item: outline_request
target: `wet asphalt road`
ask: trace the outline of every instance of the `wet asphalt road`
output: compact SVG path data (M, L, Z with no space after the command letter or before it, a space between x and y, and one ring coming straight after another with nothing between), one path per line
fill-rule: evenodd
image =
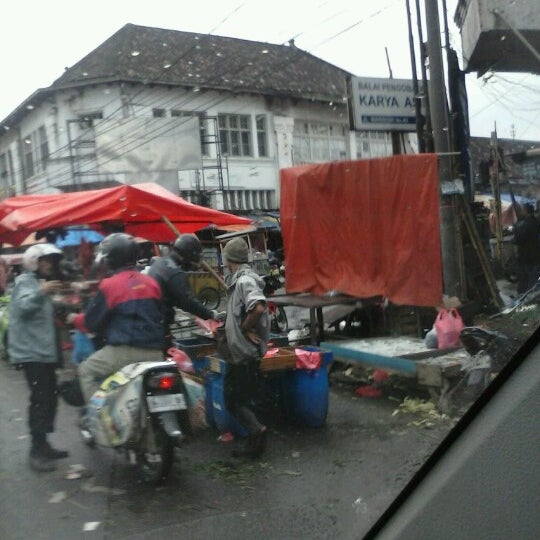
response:
M51 438L53 443L70 451L70 457L59 462L58 470L51 473L35 473L27 467L28 440L26 425L27 389L22 374L0 360L0 538L7 540L27 539L68 540L81 538L110 539L150 539L166 537L197 539L219 538L298 539L356 539L362 536L444 436L450 426L446 421L429 430L410 425L411 417L400 414L392 416L396 403L386 399L371 400L353 397L351 386L331 385L327 426L317 429L302 428L283 421L271 421L268 451L263 460L243 462L230 457L231 444L220 443L212 428L202 431L185 447L177 452L173 473L166 483L156 488L139 483L135 471L120 454L110 449L89 449L80 441L76 425L77 411L61 402L57 419L57 431ZM84 465L92 476L85 478L67 479L72 465Z

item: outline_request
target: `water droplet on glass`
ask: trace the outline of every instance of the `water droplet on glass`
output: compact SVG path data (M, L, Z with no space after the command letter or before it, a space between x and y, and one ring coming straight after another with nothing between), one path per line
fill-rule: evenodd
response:
M363 501L361 497L359 497L352 505L357 515L358 514L366 514L368 509L367 504Z

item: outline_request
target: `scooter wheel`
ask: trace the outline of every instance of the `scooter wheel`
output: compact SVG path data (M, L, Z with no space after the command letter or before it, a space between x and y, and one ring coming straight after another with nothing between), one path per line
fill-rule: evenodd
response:
M153 448L142 448L138 455L138 466L141 478L143 482L151 484L157 484L164 480L170 472L173 463L174 455L174 441L162 430L159 429L154 431L153 435L155 443Z

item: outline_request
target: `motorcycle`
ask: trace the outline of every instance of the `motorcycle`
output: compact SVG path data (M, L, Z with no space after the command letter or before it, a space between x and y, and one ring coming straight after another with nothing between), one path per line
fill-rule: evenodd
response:
M86 409L86 419L81 428L81 434L85 443L90 446L112 447L124 453L129 463L137 466L142 482L156 484L167 477L173 465L175 446L180 446L191 432L186 391L181 374L173 360L165 360L160 362L142 362L128 365L105 380L91 398ZM69 404L80 406L84 404L80 387L74 391L64 383L64 387L59 389L61 394ZM77 385L79 381L70 381Z

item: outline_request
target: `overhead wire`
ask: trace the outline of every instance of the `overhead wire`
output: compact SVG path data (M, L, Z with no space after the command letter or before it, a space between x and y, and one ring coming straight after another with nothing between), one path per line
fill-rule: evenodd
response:
M504 89L502 92L494 91L492 87L487 87L485 81L482 87L476 86L487 97L491 100L488 104L473 113L469 113L469 119L474 118L493 106L499 104L514 116L519 119L528 122L527 131L533 123L521 116L515 113L515 109L521 110L525 112L528 110L518 98L514 98L515 100L510 105L514 110L508 110L508 102L505 104L509 94L515 89L511 88ZM529 89L521 83L526 79L532 75L528 73L516 82L506 78L497 72L490 72L490 78L499 79L506 81L514 86L523 87L523 89ZM455 42L455 38L452 32L450 32L450 39L453 47L457 50L461 57L467 60L460 47ZM539 91L537 89L530 87L531 91ZM532 111L538 110L535 107Z
M159 78L165 73L180 62L184 58L195 49L196 49L199 44L195 43L181 54L174 58L172 62L167 62L163 64L161 70L156 77L148 83L155 83L159 82ZM219 23L213 28L218 28L222 23L235 13L250 0L246 0L239 6L232 11ZM124 105L122 104L107 115L104 119L112 118L115 114L121 111ZM100 107L104 110L107 106L116 102L118 98L112 98L110 101ZM132 99L146 90L146 86L144 84L141 89L132 97ZM65 150L69 148L71 144L67 144L55 150L59 151ZM210 35L213 30L212 30L207 34ZM194 39L197 41L198 37Z
M396 0L389 4L366 16L356 21L345 28L336 33L322 41L318 43L313 47L312 46L311 51L315 50L321 46L338 37L342 35L370 19L375 17L379 15L388 9L396 4L402 0Z
M175 58L172 62L167 62L157 76L148 83L159 83L159 77L168 70L176 65L184 58L195 49L196 49L198 45L196 42L183 53ZM83 135L82 134L78 137L57 149L51 154L52 158L56 154L69 149L73 144L78 142ZM122 104L108 114L103 120L110 119L123 109L124 104ZM218 27L234 13L235 13L248 2L246 1L229 13L215 28ZM143 84L141 88L131 99L133 99L147 90L147 86ZM24 174L24 170L22 167L12 171L12 175L19 175ZM116 97L100 107L103 110L109 105L117 101ZM70 174L71 170L71 166L69 166L65 172ZM61 170L59 174L64 174ZM157 99L155 103L159 103Z
M63 171L60 170L57 176L57 184L62 183L58 181L59 175L61 181L62 175L67 176L68 180L72 175L71 166L69 166ZM187 51L181 55L173 62L168 65L167 69L176 64L197 46L195 45ZM147 107L154 103L159 104L157 103L163 104L162 98L158 96L143 106ZM226 95L221 98L217 99L212 105L205 105L205 107L214 106L218 104L227 99L230 96ZM112 118L113 115L124 107L124 105L121 105L114 111L107 116L104 120ZM144 87L134 95L130 97L131 102L137 96L142 94L146 89L146 87ZM250 66L247 64L242 66L232 75L236 75L245 69ZM93 169L84 171L88 174L94 173L98 173L98 168ZM59 152L60 150L64 150L70 147L69 143L56 150L55 152ZM185 104L191 102L194 98L188 95L188 99L183 103ZM177 97L173 97L169 102L170 103L176 102ZM146 136L144 141L140 146L149 142ZM382 10L378 10L378 12L370 16L374 16L381 13L384 9ZM204 112L199 110L195 110L189 111L194 113L199 112ZM244 2L243 4L234 10L235 12L247 2ZM287 65L289 62L284 60L283 66ZM166 71L165 67L160 73L160 74ZM340 32L340 34L347 30L346 28L344 31ZM237 87L237 90L242 88L241 87ZM20 174L22 169L17 172ZM279 69L279 65L275 67ZM155 80L150 82L156 82L156 78ZM117 101L115 99L110 102ZM76 138L74 142L78 142ZM225 20L229 17L227 17L223 20ZM226 74L226 71L222 72Z

